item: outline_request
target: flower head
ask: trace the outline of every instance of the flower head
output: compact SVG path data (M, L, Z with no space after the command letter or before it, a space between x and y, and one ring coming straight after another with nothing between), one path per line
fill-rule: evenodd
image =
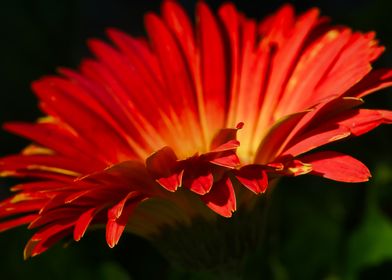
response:
M40 108L46 116L34 123L6 123L5 129L35 142L18 154L0 158L0 175L34 179L12 187L15 194L0 204L0 231L25 224L36 231L25 248L25 257L38 255L67 235L79 241L91 225L106 225L106 241L111 248L117 244L125 228L144 237L154 235L161 225L190 224L193 217L201 216L212 220L217 214L229 218L237 207L246 205L249 190L256 194L264 193L272 177L312 174L342 182L364 182L371 176L368 169L359 161L347 155L331 151L312 151L317 148L338 140L363 134L383 123L392 123L392 111L359 109L363 97L392 84L392 69L372 69L371 64L384 50L375 39L374 33L359 33L342 26L334 26L314 8L298 16L288 4L261 22L246 18L231 4L222 5L215 15L204 2L197 3L196 24L192 23L181 7L174 1L164 1L161 15L148 14L145 19L148 39L134 38L114 29L108 29L110 44L95 39L88 42L96 58L84 60L77 71L61 68L58 76L47 76L33 83L32 87L40 101Z

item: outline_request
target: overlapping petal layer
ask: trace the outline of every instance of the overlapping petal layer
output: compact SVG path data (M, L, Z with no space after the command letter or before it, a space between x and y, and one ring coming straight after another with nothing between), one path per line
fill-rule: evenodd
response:
M12 187L16 194L0 203L0 231L26 224L37 230L25 248L25 257L40 254L63 237L72 236L78 242L91 225L106 225L106 240L110 247L116 246L125 228L142 235L153 234L161 224L189 223L193 216L213 217L212 211L229 218L242 201L236 199L236 192L248 189L258 195L268 189L268 178L272 176L294 176L308 173L343 182L362 182L368 180L370 173L362 163L350 156L330 151L311 151L334 141L363 134L384 123L392 123L391 111L358 109L363 102L361 98L378 90L392 85L392 69L372 70L371 64L384 50L374 38L374 33L359 33L342 26L333 26L316 8L298 16L288 4L261 22L246 18L231 4L222 5L215 15L203 1L197 4L195 25L175 1L164 1L161 15L148 14L145 19L148 39L133 38L117 30L108 29L111 44L95 39L88 42L96 58L83 61L79 70L60 69L60 76L44 77L31 85L40 101L40 108L46 116L35 123L7 123L4 128L35 142L17 155L0 158L0 175L35 179ZM206 213L204 205L213 210Z

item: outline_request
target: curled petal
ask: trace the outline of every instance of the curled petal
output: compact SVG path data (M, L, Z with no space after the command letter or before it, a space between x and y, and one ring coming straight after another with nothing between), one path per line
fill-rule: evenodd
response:
M231 217L233 212L236 210L236 199L232 183L228 177L224 177L219 181L214 184L211 190L207 195L201 196L201 200L210 208L217 213L224 217Z
M241 184L256 194L264 193L266 191L268 184L268 177L266 171L264 167L260 165L248 165L243 167L236 172L235 171L235 176Z
M146 161L147 169L161 186L170 191L176 191L181 185L183 170L179 166L177 159L177 157L174 152L170 147L165 147L151 155Z
M240 165L240 161L236 153L232 151L225 151L227 152L223 152L214 154L213 158L209 160L211 163L216 165L228 168L234 168Z
M196 193L200 195L204 195L210 191L213 185L214 179L211 167L206 163L198 163L200 164L195 163L187 168L185 172L184 183L185 187Z
M219 130L219 131L212 140L210 148L211 152L217 152L234 149L238 147L240 143L236 140L237 136L237 131L243 127L243 123L239 123L236 128L228 128Z

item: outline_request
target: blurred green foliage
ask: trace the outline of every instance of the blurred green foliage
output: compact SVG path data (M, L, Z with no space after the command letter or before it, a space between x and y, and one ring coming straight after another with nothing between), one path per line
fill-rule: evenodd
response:
M308 176L283 180L273 193L269 220L267 245L255 251L249 258L244 275L245 279L349 279L389 279L392 266L392 185L391 128L384 127L359 139L350 140L350 144L341 143L334 147L357 157L364 161L373 172L373 179L365 184L342 184ZM0 120L32 120L39 116L34 96L30 93L29 83L40 76L52 73L57 66L76 67L81 58L89 55L84 41L90 37L103 37L104 28L111 26L118 27L132 34L143 34L142 17L146 10L158 11L159 1L134 2L123 0L108 1L80 0L36 1L16 0L2 3L0 11L0 21L2 62L0 66L1 91ZM103 231L91 232L79 243L72 243L65 249L59 244L41 256L26 261L22 259L23 248L31 233L22 228L0 234L0 279L210 279L214 279L210 274L185 271L180 268L172 268L148 242L130 235L123 236L119 246L112 250L106 248ZM294 1L300 11L316 5L336 23L346 24L356 29L367 31L376 30L387 50L376 65L392 67L392 27L391 20L392 0L363 1ZM260 18L279 7L284 1L234 1L249 16ZM26 144L25 140L0 132L0 155L16 152ZM392 90L385 90L381 93L365 100L370 107L392 108ZM0 184L0 196L7 196L7 186L14 182L2 180ZM191 12L194 1L181 1ZM207 1L216 6L224 1Z

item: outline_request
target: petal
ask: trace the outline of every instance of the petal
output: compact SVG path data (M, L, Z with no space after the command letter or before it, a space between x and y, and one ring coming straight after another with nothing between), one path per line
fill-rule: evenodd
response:
M227 50L219 23L206 4L202 2L198 2L196 16L198 17L197 26L197 37L200 49L200 61L199 78L203 87L203 94L198 96L199 104L201 111L201 116L206 120L207 131L215 131L224 125L227 98L226 95L227 88L226 73L228 67L227 62Z
M326 33L315 41L305 50L297 64L296 67L291 76L284 93L275 112L276 116L281 116L285 112L285 114L308 108L326 97L314 94L306 94L310 92L316 92L316 88L323 80L334 64L336 59L340 55L342 50L349 40L351 36L351 33L347 28L342 31L336 30L331 30Z
M146 14L145 19L146 29L150 39L152 47L159 61L164 77L165 85L167 92L177 94L166 94L165 97L169 100L173 107L176 114L180 120L176 125L180 128L181 134L177 135L179 139L184 138L193 146L199 147L203 146L204 137L200 137L201 130L199 121L196 96L193 82L189 74L190 72L180 48L171 31L159 17L153 14Z
M62 208L56 209L42 213L34 220L29 224L28 228L31 229L41 227L55 223L60 220L68 220L72 219L76 217L80 214L80 209L73 208L69 207L70 208L66 208Z
M31 214L29 215L24 216L16 218L15 218L5 221L0 222L0 232L1 232L20 226L24 224L28 224L29 223L38 217L39 216L35 214Z
M33 257L42 253L48 249L53 245L66 236L71 233L71 228L75 222L71 221L57 221L57 223L52 224L45 227L41 229L36 233L33 236L28 242L25 247L24 252L24 258L26 259L30 257Z
M88 142L90 146L100 150L100 153L104 155L107 160L115 162L119 159L119 155L128 155L128 157L135 157L135 154L130 147L127 140L126 132L118 125L102 106L97 103L97 100L90 96L86 90L76 85L65 79L53 77L47 77L33 83L32 87L34 91L41 100L41 106L44 112L65 123L78 133L84 141ZM101 136L100 141L96 141L96 134ZM112 149L107 149L108 142L112 145Z
M193 74L195 71L195 56L196 52L195 39L193 30L193 26L186 12L179 4L174 1L164 1L162 5L162 14L165 21L170 28L176 36L186 56L190 66Z
M326 144L342 139L351 135L358 136L366 133L384 123L392 123L392 111L357 109L355 110L351 110L329 120L321 122L319 121L313 125L317 128L313 129L308 128L308 132L294 138L282 155L287 155L296 156Z
M360 109L349 113L342 117L342 120L337 122L340 125L345 126L349 128L351 132L354 136L359 136L366 133L382 124L392 124L392 111L380 110L376 110Z
M268 84L263 102L255 131L255 137L254 142L259 145L265 131L265 126L271 124L271 118L276 107L277 106L286 86L288 79L291 75L294 67L301 53L307 38L314 27L318 20L319 12L317 9L311 9L299 17L295 23L286 26L289 32L276 37L280 41L271 63L271 67ZM292 8L287 6L281 10L286 12L281 14L281 16L286 13L290 15L292 14ZM273 40L276 34L272 32L263 39L267 41ZM281 28L278 24L277 29ZM285 22L287 19L282 18ZM280 118L283 116L278 116L276 117ZM293 112L288 112L289 114Z
M360 81L355 85L345 94L346 96L363 97L368 95L374 92L387 87L392 86L392 69L377 69L372 71L367 75Z
M60 189L68 185L67 183L55 181L37 181L33 182L27 182L13 186L10 191L27 191L36 192L43 191Z
M80 173L87 173L92 171L90 166L83 165L68 158L58 155L32 155L28 156L22 155L14 155L0 158L0 172L7 171L22 169L35 170L39 170L63 174L76 177L80 176Z
M90 183L89 182L97 183L101 185L121 187L127 189L127 190L140 191L146 194L161 194L161 188L157 188L157 186L150 174L148 173L146 168L144 164L138 161L125 161L111 166L100 172L96 172L85 176L79 179L79 181Z
M309 111L303 111L285 117L280 120L271 128L269 130L267 134L263 139L262 143L259 144L254 162L257 163L264 164L272 161L282 148L287 140L290 139L290 135L295 127L298 123Z
M183 170L179 166L177 159L177 157L174 152L170 147L164 147L147 158L146 163L147 170L148 170L161 186L168 190L173 192L177 190L177 188L181 186Z
M365 34L353 33L349 41L331 68L329 72L320 83L315 90L314 94L321 98L324 97L336 95L342 95L371 71L371 58L370 54L373 52L372 39Z
M212 155L213 159L209 159L210 163L220 166L228 168L235 168L240 165L240 161L236 153L232 151L227 151L219 153L213 154Z
M75 224L75 227L73 233L73 237L75 241L79 241L84 235L87 229L97 212L97 208L91 208L83 213L77 220Z
M324 151L304 156L299 159L302 161L311 164L312 168L311 174L324 177L332 180L344 182L364 182L368 181L371 175L367 167L362 163L356 159L350 156L336 152L330 151Z
M236 128L228 128L220 129L211 142L210 149L211 152L218 152L237 148L239 146L239 142L236 140L237 136L237 131L243 127L243 123L239 123Z
M239 182L244 186L256 194L264 193L266 191L268 184L268 177L264 167L263 167L259 165L246 165L234 173Z
M231 140L217 147L210 152L211 153L221 152L231 150L233 150L239 147L240 146L240 142L237 140Z
M236 211L236 201L235 194L232 183L228 177L226 177L215 183L209 193L205 195L200 197L203 202L211 209L220 215L228 218L232 216L232 212Z
M139 192L131 192L127 194L125 198L124 198L119 202L111 208L108 211L108 215L109 219L119 219L121 216L125 206L127 202L131 199L133 200L132 203L134 203L141 200L141 197Z
M237 121L235 117L237 103L238 93L238 89L240 74L240 33L241 31L239 23L240 21L240 15L236 9L233 3L224 3L219 9L218 13L221 21L222 27L226 32L226 42L228 45L228 50L227 59L231 62L231 66L226 70L227 74L228 84L230 85L229 92L229 96L228 100L230 100L228 116L228 124L231 125Z
M93 147L85 143L81 138L77 138L70 130L51 122L44 122L33 124L17 122L13 122L4 124L4 129L15 134L22 136L42 145L60 154L74 159L78 159L78 162L83 163L87 166L91 167L91 169L101 169L105 167L106 163L104 159L97 153Z
M204 195L210 191L213 185L214 178L213 177L212 172L210 168L207 163L202 163L198 164L196 163L188 167L184 173L185 176L184 181L184 186L199 195Z
M302 136L300 139L296 139L298 142L283 152L282 156L290 155L291 156L296 156L329 143L345 138L351 135L350 131L347 127L337 126L332 125L329 127L323 126L316 130Z
M108 215L108 219L106 227L106 240L109 247L112 248L117 244L125 228L128 221L129 217L133 211L134 207L135 209L136 204L130 204L132 205L127 205L123 210L121 216L117 219L113 218L109 210Z

